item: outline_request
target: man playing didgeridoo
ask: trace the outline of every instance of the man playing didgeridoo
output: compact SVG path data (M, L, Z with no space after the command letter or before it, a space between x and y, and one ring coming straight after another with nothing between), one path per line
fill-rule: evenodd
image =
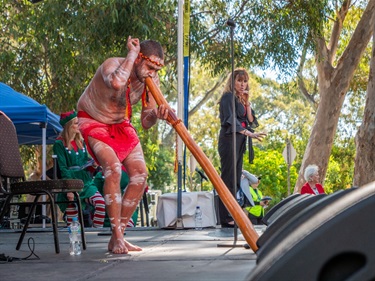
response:
M141 251L138 246L133 245L124 239L125 228L143 194L146 183L147 173L143 152L136 132L131 123L132 105L142 100L141 122L144 129L148 129L154 125L158 119L166 119L169 111L162 105L158 108L151 94L146 91L145 82L145 77L152 77L155 83L159 86L159 78L157 72L163 67L164 57L161 45L157 41L147 40L140 43L138 39L129 37L127 43L128 53L126 58L117 57L107 59L97 70L93 78L78 101L78 107L79 127L89 148L90 153L102 167L105 178L104 189L104 196L106 208L111 225L112 235L108 245L108 250L116 254L125 254L129 251ZM123 164L129 176L129 185L121 198L120 183Z

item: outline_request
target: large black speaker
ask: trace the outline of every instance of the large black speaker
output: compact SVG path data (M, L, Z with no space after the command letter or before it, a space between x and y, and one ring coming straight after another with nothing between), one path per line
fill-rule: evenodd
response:
M326 194L320 194L318 195L313 195L305 197L289 207L290 208L286 209L273 219L266 229L256 242L258 247L260 248L281 228L287 225L289 221L291 221L297 216L304 210L306 210L309 206L327 196Z
M287 197L281 201L277 204L272 207L265 215L262 220L264 224L268 225L267 224L267 222L269 218L270 217L281 207L287 203L295 198L300 196L302 194L296 193Z
M316 213L319 212L346 194L354 190L354 188L349 188L351 189L341 190L329 195L324 196L318 195L309 197L303 201L310 200L318 196L318 200L306 207L305 209L294 216L286 222L282 217L269 226L265 231L259 238L257 242L259 249L257 252L257 263L259 263L272 249L278 245L279 241L283 240L301 224L305 222Z
M273 212L273 207L270 211L262 220L265 225L269 225L278 218L278 217L292 206L293 206L302 200L303 200L308 197L312 197L314 195L308 194L298 194L298 196L292 196L292 200L286 200L290 198L289 197L285 199L276 205L275 206L275 207L279 207L274 211Z
M356 280L365 281L375 281L375 219L374 215L375 205L375 182L349 192L320 211L314 214L304 222L300 224L286 237L280 241L256 266L246 279L251 281L258 280L262 281L275 280L309 280L320 281L327 280L331 281L342 280L352 281Z

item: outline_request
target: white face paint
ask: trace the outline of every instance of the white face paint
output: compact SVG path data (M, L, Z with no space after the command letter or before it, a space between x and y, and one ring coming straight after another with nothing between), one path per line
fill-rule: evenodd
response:
M111 198L111 194L106 194L104 197L105 202L106 206L107 204L108 206L112 204L113 200Z

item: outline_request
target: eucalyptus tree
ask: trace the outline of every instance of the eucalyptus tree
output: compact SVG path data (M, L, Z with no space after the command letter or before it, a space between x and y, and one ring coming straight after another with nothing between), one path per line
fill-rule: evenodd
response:
M368 83L366 101L362 123L356 135L356 149L355 168L356 172L354 178L354 185L359 186L375 181L375 107L375 36L373 36L372 50L369 79ZM375 32L375 20L372 27Z
M309 164L314 163L320 167L323 178L325 177L341 110L346 94L355 71L373 33L373 23L375 19L375 1L352 1L348 0L338 1L321 0L315 1L274 1L260 0L258 1L221 1L216 8L211 7L211 2L202 3L200 12L196 17L200 19L193 28L199 29L196 34L206 33L198 43L202 48L201 60L209 65L217 72L228 67L228 59L224 59L225 55L230 50L219 46L228 46L228 34L223 27L226 19L230 17L237 23L235 40L236 56L236 63L245 66L272 66L280 71L281 76L291 77L298 74L298 84L300 91L316 111L315 120L304 155L295 189L297 192L304 181L303 176L304 167ZM361 18L352 24L357 26L348 41L342 40L343 26L350 9L360 7L363 11ZM303 77L306 59L312 55L315 59L317 82L309 87ZM339 44L344 46L340 57L337 57ZM210 28L203 28L205 23L211 23Z

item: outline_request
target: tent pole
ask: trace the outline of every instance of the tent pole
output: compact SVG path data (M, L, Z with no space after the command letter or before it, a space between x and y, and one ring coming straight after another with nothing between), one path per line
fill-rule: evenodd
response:
M46 180L46 124L44 124L44 126L42 129L42 180ZM46 226L46 219L45 221L46 213L46 206L44 203L42 206L42 219L43 217L42 223L42 227L45 228ZM47 200L46 199L46 195L43 195L43 201Z

